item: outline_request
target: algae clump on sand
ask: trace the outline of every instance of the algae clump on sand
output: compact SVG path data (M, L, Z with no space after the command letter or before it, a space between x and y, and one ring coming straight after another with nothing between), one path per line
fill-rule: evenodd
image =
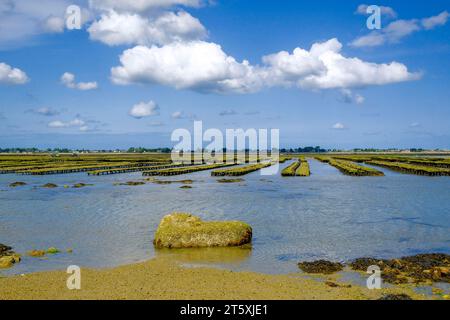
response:
M163 217L155 234L154 245L159 248L178 248L201 247L236 246L246 244L251 242L252 234L252 229L248 224L238 221L218 221L206 222L197 217L187 213L174 213Z

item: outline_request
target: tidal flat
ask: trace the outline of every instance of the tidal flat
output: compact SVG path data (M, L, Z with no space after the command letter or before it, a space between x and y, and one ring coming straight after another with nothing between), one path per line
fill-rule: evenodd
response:
M85 172L49 175L19 175L9 173L0 175L0 242L13 247L15 252L22 254L22 260L11 268L1 270L0 274L7 277L44 271L63 270L73 264L91 269L114 268L154 259L171 261L177 266L217 268L222 271L256 272L271 275L303 274L296 265L302 261L326 260L336 262L347 262L360 257L373 257L389 259L421 253L450 253L450 178L445 176L427 176L407 174L376 166L385 176L347 176L329 164L308 158L311 175L306 177L261 176L258 171L245 175L245 185L232 183L217 183L217 177L211 177L211 170L198 171L173 177L158 177L158 183L147 181L140 171L109 175L89 175ZM253 228L253 240L250 248L218 248L167 250L155 249L152 242L157 227L162 217L172 212L189 212L206 221L223 220L237 220L247 222ZM29 257L25 253L34 249L44 249L57 247L62 251L44 259ZM175 181L191 181L192 189L181 189ZM280 165L281 170L297 160L289 160ZM26 183L13 188L8 185L18 181ZM131 186L126 183L130 181L140 182ZM82 183L84 188L71 188ZM47 183L57 187L44 188ZM369 162L363 166L373 167Z

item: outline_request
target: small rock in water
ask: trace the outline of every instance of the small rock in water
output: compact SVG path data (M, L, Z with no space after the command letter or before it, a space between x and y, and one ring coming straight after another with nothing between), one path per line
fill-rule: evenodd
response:
M53 247L51 247L47 249L46 253L51 254L55 254L60 252L57 248Z
M119 185L134 186L143 185L146 183L142 181L127 181L129 182L121 183L114 183L114 185Z
M88 186L91 186L91 184L79 183L76 184L75 185L74 183L73 188L80 188Z
M27 254L32 257L41 257L45 256L46 252L43 250L30 250L32 251L28 251Z
M57 185L52 183L48 183L42 186L44 188L56 188L59 186Z
M184 185L179 188L184 189L190 189L193 187L188 185Z
M20 255L15 253L12 249L11 247L1 244L0 245L0 268L9 268L13 266L14 264L18 263L22 260L21 259Z
M23 182L14 182L8 185L11 187L13 187L24 186L28 184L24 182Z
M229 179L224 178L222 179L218 179L217 182L222 183L236 183L240 182L245 181L245 180L241 178Z

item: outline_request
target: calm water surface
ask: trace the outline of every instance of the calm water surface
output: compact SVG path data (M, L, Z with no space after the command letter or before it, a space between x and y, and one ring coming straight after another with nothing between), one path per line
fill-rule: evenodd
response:
M14 247L16 252L23 253L32 249L43 249L53 246L62 249L73 248L73 253L63 253L44 259L24 257L22 262L3 273L25 273L43 270L64 269L71 264L92 267L108 267L145 260L155 256L169 256L187 264L211 264L237 270L252 270L269 273L281 273L297 271L296 263L301 260L325 259L343 261L363 256L395 257L424 252L439 252L450 253L450 177L428 177L400 174L384 169L386 177L351 177L342 175L336 168L310 159L311 176L304 178L284 178L280 176L262 176L257 172L244 176L244 183L218 184L208 171L161 179L171 180L194 179L193 189L180 189L180 184L161 185L149 183L142 186L114 186L113 182L122 182L143 179L140 173L93 177L83 173L63 175L35 176L0 175L0 242ZM155 251L152 244L153 235L161 218L172 211L190 212L207 220L240 219L253 226L254 236L252 249L224 248ZM64 184L73 184L79 182L94 184L81 189L63 188ZM15 181L26 181L28 186L11 188L7 185ZM39 187L46 183L54 183L61 186L55 189L46 189Z

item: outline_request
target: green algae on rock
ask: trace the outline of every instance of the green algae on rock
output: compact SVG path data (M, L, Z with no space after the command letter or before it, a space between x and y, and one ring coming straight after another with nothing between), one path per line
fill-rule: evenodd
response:
M41 186L44 188L56 188L59 186L57 185L52 183L48 183L44 185Z
M341 263L337 262L332 262L325 260L316 260L318 261L306 262L302 262L298 263L298 267L303 271L307 273L314 273L329 274L340 271L343 269L343 265Z
M238 246L250 243L252 238L252 229L248 224L238 221L221 221L203 222L200 218L187 213L173 213L163 217L155 234L154 245L159 248L178 248L201 247Z
M12 249L11 247L1 244L0 245L0 268L9 268L13 266L15 264L21 261L21 259L20 255L15 253Z
M135 186L141 185L145 185L145 182L141 181L130 181L123 183L119 183L119 185Z
M27 252L28 255L32 257L41 257L45 256L46 252L43 250L31 250Z
M92 184L78 183L76 184L75 185L74 183L73 188L82 188L88 186L92 186Z
M245 181L244 179L240 178L230 179L225 178L216 180L218 183L236 183Z
M46 252L46 253L51 254L56 254L60 252L57 248L53 247L51 247L47 249Z
M350 263L351 269L365 272L370 265L375 265L379 266L382 272L384 281L394 284L413 282L417 283L428 282L441 282L450 283L450 255L439 253L430 253L426 254L420 254L404 257L397 259L381 259L366 257L356 259Z
M24 186L28 184L24 182L23 182L14 182L8 185L11 187L13 187Z

